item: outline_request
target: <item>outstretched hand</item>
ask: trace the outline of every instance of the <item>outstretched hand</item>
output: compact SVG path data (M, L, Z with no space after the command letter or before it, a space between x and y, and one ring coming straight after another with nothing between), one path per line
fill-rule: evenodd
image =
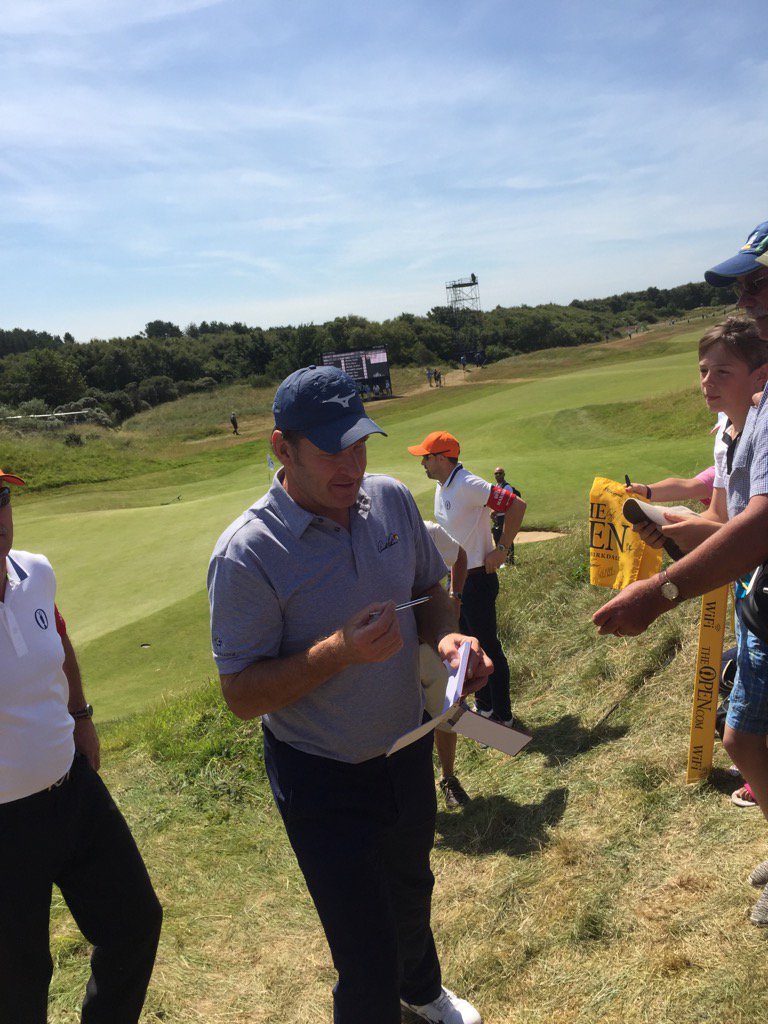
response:
M592 619L600 635L633 636L643 633L653 621L672 606L662 595L656 577L651 579L639 581L630 585L594 613Z
M625 486L625 492L632 495L636 495L644 500L648 500L648 494L649 490L648 485L640 483L634 483Z

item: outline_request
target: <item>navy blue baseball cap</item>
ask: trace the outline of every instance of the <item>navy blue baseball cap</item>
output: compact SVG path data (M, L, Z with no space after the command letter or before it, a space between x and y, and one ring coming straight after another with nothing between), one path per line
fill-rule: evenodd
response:
M298 431L326 453L336 454L372 433L386 434L375 422L368 417L354 381L337 367L311 365L291 373L278 387L273 405L276 429Z
M766 265L765 257L768 252L768 220L758 225L750 234L745 243L733 257L705 272L705 280L710 284L716 287L723 287L733 285L735 277L747 274Z

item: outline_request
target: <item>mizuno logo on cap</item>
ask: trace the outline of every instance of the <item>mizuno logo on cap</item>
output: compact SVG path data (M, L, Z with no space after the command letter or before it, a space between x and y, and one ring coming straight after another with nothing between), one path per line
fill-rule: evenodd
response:
M322 400L322 404L337 403L347 410L349 407L349 402L355 397L356 393L354 391L345 396L337 395L328 399Z

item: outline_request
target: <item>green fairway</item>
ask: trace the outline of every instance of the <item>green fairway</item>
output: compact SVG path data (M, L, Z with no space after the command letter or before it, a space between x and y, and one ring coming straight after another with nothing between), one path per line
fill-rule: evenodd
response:
M591 480L596 474L622 478L626 472L640 480L703 468L711 462L710 420L699 398L694 413L701 432L682 431L658 438L643 430L632 411L637 402L655 399L674 422L681 392L690 392L696 380L695 340L687 335L684 344L675 345L667 355L561 373L520 383L465 386L417 395L374 413L388 433L388 439L373 438L369 445L369 469L397 475L413 490L424 514L431 512L434 485L426 479L418 461L405 450L434 429L446 429L461 439L463 462L473 471L490 480L495 464L504 463L508 478L522 490L529 506L526 526L557 527L583 514ZM625 407L608 420L593 413L600 405Z
M59 601L82 659L91 696L105 718L141 709L149 701L191 685L214 672L208 645L205 576L209 555L220 532L268 487L266 400L264 393L251 404L265 426L240 445L223 449L187 446L182 460L120 480L23 496L16 506L17 547L46 552L55 567L59 583ZM434 429L447 429L459 437L466 466L489 479L495 464L502 462L528 503L526 527L559 527L584 517L590 484L595 474L644 480L702 469L710 460L709 417L695 392L695 335L689 331L674 337L654 340L630 352L608 346L553 352L549 374L544 354L536 353L536 371L523 381L527 359L511 360L465 377L455 372L448 387L413 393L370 407L389 436L372 438L369 447L369 470L393 474L412 488L424 516L431 514L434 487L407 448ZM168 443L175 442L173 412L186 431L190 416L183 400L163 407Z

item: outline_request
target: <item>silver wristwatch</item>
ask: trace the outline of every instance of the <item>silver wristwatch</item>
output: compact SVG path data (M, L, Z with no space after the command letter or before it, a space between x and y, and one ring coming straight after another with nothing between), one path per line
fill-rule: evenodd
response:
M508 550L507 546L500 542L496 544L496 550L502 551L502 552L506 553Z
M679 589L675 583L668 579L667 571L663 570L659 575L661 580L661 595L667 600L672 603L678 601L680 597L680 593Z

